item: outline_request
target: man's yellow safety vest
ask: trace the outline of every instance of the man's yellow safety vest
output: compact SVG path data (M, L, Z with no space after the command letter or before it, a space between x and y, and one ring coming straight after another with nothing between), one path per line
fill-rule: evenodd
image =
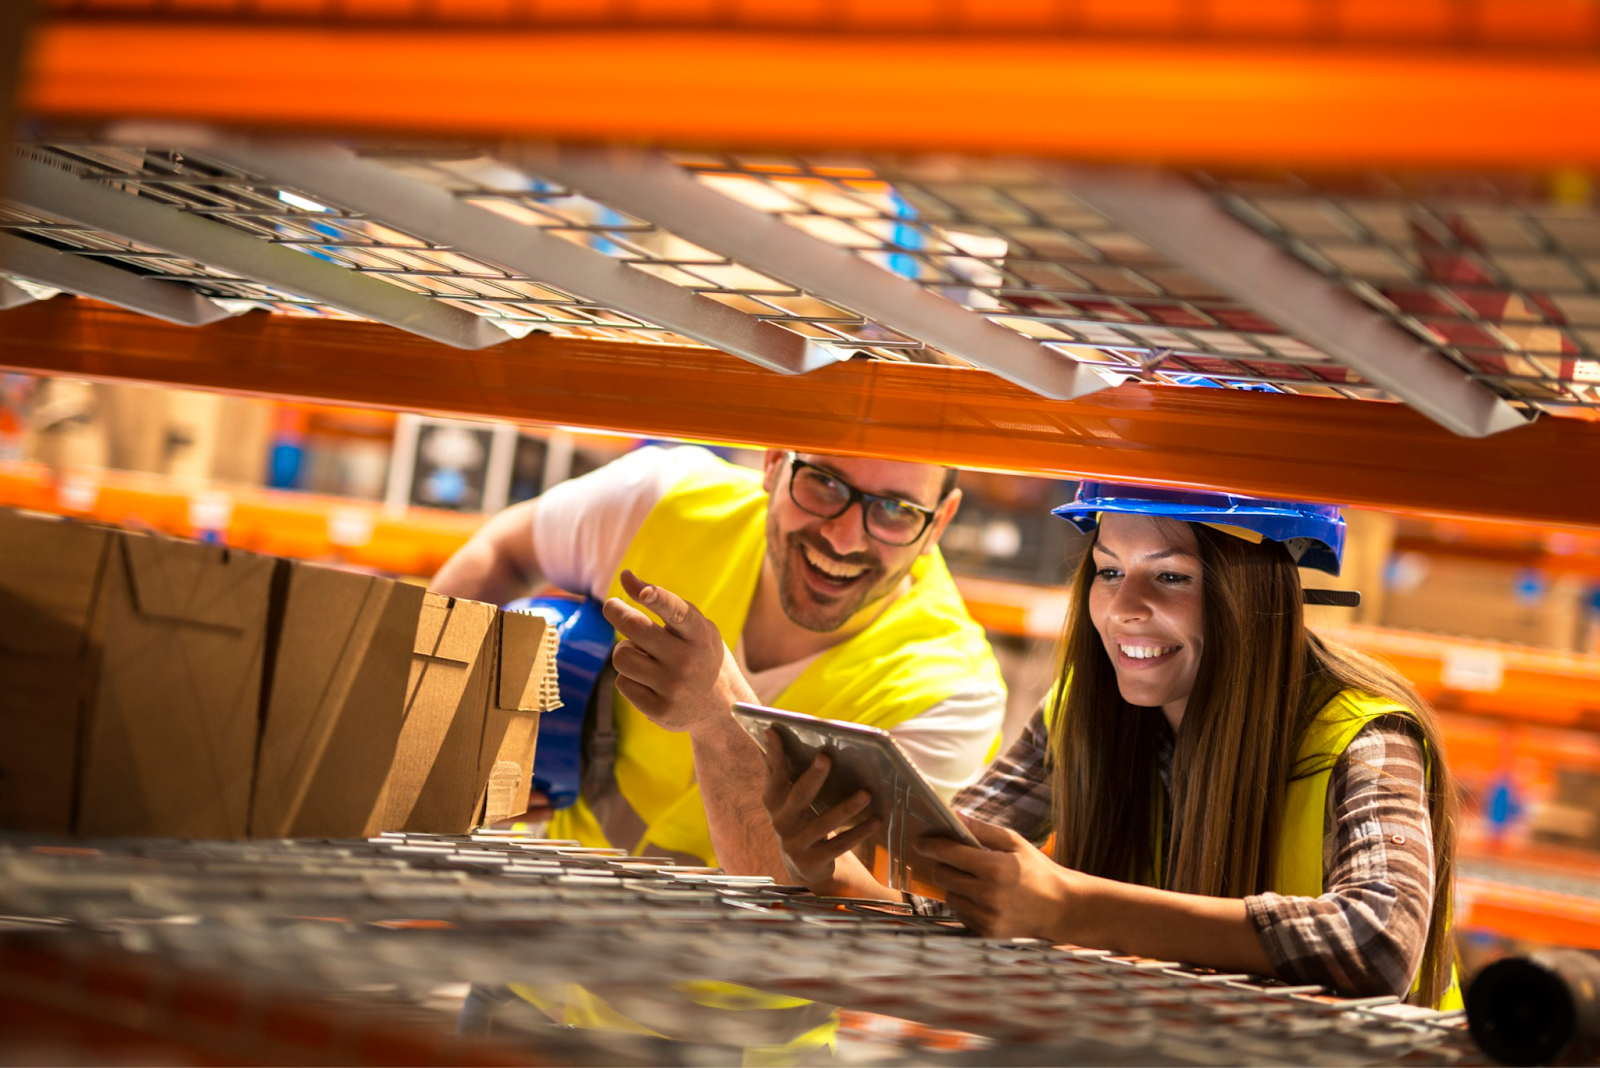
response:
M983 684L1004 690L999 668L982 630L969 615L936 548L913 564L910 590L897 598L867 628L821 654L773 703L785 709L889 729L925 711L955 693ZM765 555L767 498L758 472L726 463L679 482L651 511L632 540L610 585L609 596L626 598L619 575L625 569L686 599L712 621L731 648L742 633ZM664 853L716 863L687 735L660 729L616 692L611 709L616 737L614 780L619 795L603 803L588 794L554 815L548 834L593 845L617 845L638 853ZM629 840L621 840L614 811L618 800L625 803ZM609 842L604 826L620 840Z

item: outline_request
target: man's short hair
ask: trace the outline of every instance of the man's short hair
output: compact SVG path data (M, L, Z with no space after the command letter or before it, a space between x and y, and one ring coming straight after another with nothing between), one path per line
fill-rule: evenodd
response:
M950 494L956 487L959 473L957 469L952 467L946 467L943 481L938 499L941 501L950 495Z

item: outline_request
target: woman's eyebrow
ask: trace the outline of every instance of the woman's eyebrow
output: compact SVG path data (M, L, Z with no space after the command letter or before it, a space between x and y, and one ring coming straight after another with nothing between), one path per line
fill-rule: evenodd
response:
M1193 560L1198 560L1198 555L1181 548L1173 548L1142 555L1138 559L1153 561L1167 559L1173 557L1186 557ZM1115 560L1122 559L1117 553L1102 544L1098 543L1092 547L1094 552L1102 553Z

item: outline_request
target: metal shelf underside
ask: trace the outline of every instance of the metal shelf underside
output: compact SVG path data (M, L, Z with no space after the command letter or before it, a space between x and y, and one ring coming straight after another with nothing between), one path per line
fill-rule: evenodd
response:
M274 155L274 145L244 145L242 156L280 169L271 179L224 161L241 153L225 141L209 155L203 134L197 148L125 143L44 143L21 146L15 165L31 182L0 209L0 232L138 277L183 287L234 312L252 306L287 315L360 318L367 307L273 273L228 269L187 233L169 235L151 209L202 220L275 251L294 250L344 274L377 280L406 294L391 321L406 327L411 305L434 304L505 328L583 339L711 344L792 372L854 355L893 361L978 364L1050 396L1069 397L1120 381L1407 401L1460 432L1484 433L1513 424L1506 402L1527 413L1580 414L1600 409L1600 214L1578 193L1528 179L1465 182L1452 175L1377 175L1349 181L1298 177L1246 181L1208 172L1168 177L1219 217L1247 256L1264 256L1334 305L1333 333L1379 330L1394 352L1501 413L1467 431L1431 407L1433 389L1384 380L1384 362L1310 346L1251 303L1273 304L1261 278L1206 277L1203 254L1179 263L1076 194L1079 173L1044 160L963 157L825 157L680 154L584 155L547 147L375 147L342 163L347 184L378 172L408 194L449 198L454 210L496 234L490 251L441 240L450 227L435 221L427 238L401 209L386 218L335 203L317 181L296 182L296 161L322 156ZM740 224L779 221L778 240L756 266L671 230L638 212L641 202L735 247ZM583 268L623 265L622 282L564 277L551 238ZM96 186L92 223L46 187ZM939 316L973 337L958 355L929 341ZM690 206L640 178L691 177ZM137 207L132 237L104 224ZM834 287L806 258L845 267ZM499 263L494 255L536 262L534 273ZM711 205L712 227L684 210ZM997 337L1021 355L989 353ZM601 189L572 187L571 172ZM466 345L494 344L498 329Z

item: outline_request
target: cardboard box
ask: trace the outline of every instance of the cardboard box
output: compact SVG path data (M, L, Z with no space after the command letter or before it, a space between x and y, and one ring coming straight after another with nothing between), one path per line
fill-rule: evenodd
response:
M0 680L0 826L51 833L70 833L81 744L81 731L98 669L99 651L89 634L102 565L114 535L107 530L0 510Z
M557 634L542 617L502 612L499 617L501 640L497 709L506 722L499 746L490 748L495 729L486 730L483 753L487 760L487 776L483 765L478 773L487 783L482 824L493 824L524 813L533 784L533 767L540 713L561 706L556 670Z
M93 632L101 646L100 668L88 714L75 830L86 835L154 835L208 838L243 838L247 833L268 639L269 610L277 559L196 543L124 533L114 537L106 560Z
M1418 558L1417 572L1404 587L1387 590L1381 621L1385 626L1570 650L1574 649L1581 629L1585 590L1582 576L1562 575L1547 577L1545 586L1531 591L1522 589L1524 569L1505 563L1435 556Z
M485 813L486 786L498 784L489 812L520 811L531 780L538 711L556 704L555 635L540 618L502 613L493 606L441 597L407 584L191 542L112 531L0 510L0 786L0 827L34 831L220 838L299 836L347 837L401 829L464 833Z
M376 815L401 732L412 646L424 597L423 588L382 578L287 561L282 573L277 638L256 769L249 831L250 837L334 837L372 834L382 830Z
M511 765L524 802L531 784L533 751L539 710L551 705L555 673L554 634L540 618L500 612L491 606L429 593L425 597L416 634L407 692L405 718L388 783L381 825L385 828L427 833L462 833L477 824L486 788L499 767L493 812L506 805Z

